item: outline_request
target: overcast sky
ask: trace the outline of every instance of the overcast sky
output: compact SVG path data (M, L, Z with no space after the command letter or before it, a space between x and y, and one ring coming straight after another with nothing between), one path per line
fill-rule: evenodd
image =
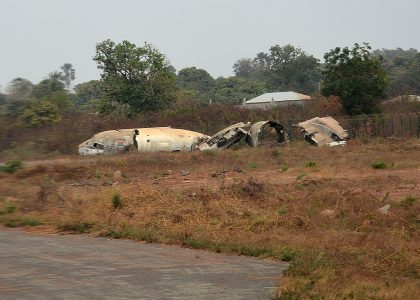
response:
M11 78L22 77L37 83L66 62L71 62L76 70L77 83L99 78L99 73L93 60L96 43L109 38L117 42L126 39L139 45L147 41L164 53L177 70L191 66L205 69L214 77L232 75L232 65L239 58L254 57L257 52L267 51L270 46L276 44L282 45L290 43L319 58L328 50L337 46L350 46L357 42L369 42L373 48L420 48L420 0L266 0L127 0L73 0L69 1L49 0L0 0L0 84L4 90Z

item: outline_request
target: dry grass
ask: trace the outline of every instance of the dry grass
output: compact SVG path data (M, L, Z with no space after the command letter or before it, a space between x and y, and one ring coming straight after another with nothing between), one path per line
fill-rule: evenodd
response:
M27 167L11 175L3 174L0 178L1 203L17 209L4 209L0 217L1 223L26 218L54 226L60 230L81 233L89 232L116 238L126 238L247 255L272 257L292 262L282 281L279 299L335 298L360 299L370 298L391 299L415 299L418 294L419 266L418 234L420 207L420 179L419 140L401 141L372 140L363 142L355 140L343 148L317 148L298 142L275 151L271 148L244 149L211 153L175 153L135 154L79 160L66 163ZM374 169L370 166L377 161L387 162L388 169ZM389 215L381 214L378 209L390 203ZM113 178L116 170L121 171L122 177Z

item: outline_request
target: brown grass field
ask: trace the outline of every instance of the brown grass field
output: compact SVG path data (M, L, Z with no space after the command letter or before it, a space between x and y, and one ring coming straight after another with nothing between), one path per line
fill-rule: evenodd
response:
M116 156L88 158L69 156L51 160L28 163L14 174L0 173L0 224L11 227L23 226L33 231L87 233L115 238L126 238L156 243L172 244L234 254L268 257L291 262L289 269L279 281L278 299L417 299L420 294L419 282L420 252L419 234L420 214L420 140L377 139L373 140L352 140L346 147L318 148L302 142L293 142L284 147L245 148L216 152L128 154ZM381 213L378 209L390 204L388 213Z

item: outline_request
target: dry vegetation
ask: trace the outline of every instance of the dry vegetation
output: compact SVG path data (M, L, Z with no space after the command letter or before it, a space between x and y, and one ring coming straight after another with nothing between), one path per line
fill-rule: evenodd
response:
M291 265L281 282L278 299L335 298L358 299L415 299L419 292L419 247L418 232L420 221L420 140L393 140L351 141L347 147L333 148L316 148L299 141L282 148L265 147L254 149L248 148L218 152L131 154L119 156L66 160L28 165L12 174L0 173L0 222L6 226L35 226L38 231L55 230L172 244L238 254L268 257L289 261ZM381 213L378 209L390 204L388 214ZM377 163L384 167L376 169L371 166Z

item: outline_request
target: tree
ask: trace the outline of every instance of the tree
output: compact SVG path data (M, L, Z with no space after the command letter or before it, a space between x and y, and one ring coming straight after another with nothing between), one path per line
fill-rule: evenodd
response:
M383 57L382 66L388 74L390 80L387 92L389 95L394 96L408 94L420 94L420 53L415 49L404 50L400 48L391 50L387 49L377 50L373 51L374 56Z
M70 90L71 81L75 80L76 79L75 74L75 70L72 65L71 63L64 63L61 67L62 73L61 75L64 82L68 91Z
M57 72L55 72L50 74L50 78L42 80L41 82L34 86L30 95L38 99L41 99L48 96L55 92L59 92L64 91L64 86L63 82L59 80L57 76Z
M271 91L284 91L291 90L309 94L318 91L321 74L319 67L319 61L314 57L308 54L299 48L291 45L281 46L275 45L270 48L268 53L259 52L254 59L248 59L244 58L237 61L233 66L235 75L255 81L263 81Z
M65 91L57 91L49 94L41 99L41 101L49 102L55 105L60 113L70 111L73 107L74 109L74 104L71 100L68 93Z
M12 80L11 81L7 87L7 92L9 96L13 99L20 99L27 98L31 93L34 86L29 80L21 78L16 78Z
M210 91L215 85L215 81L213 77L205 70L201 69L197 69L196 67L188 67L190 68L185 68L179 71L176 79L176 83L179 88L186 90L195 90L201 93L206 93Z
M239 77L250 78L251 78L255 70L254 67L254 62L252 59L246 58L242 58L235 62L233 66L235 76Z
M271 90L287 91L288 90L296 91L310 94L316 92L318 88L321 75L319 68L319 61L311 55L306 54L303 50L290 44L282 47L278 45L273 46L270 48L269 61L268 59L269 66L267 71L265 71L267 75L266 81Z
M61 120L59 115L57 106L47 101L35 101L30 103L24 108L20 117L23 123L29 126L35 127L47 124L55 123Z
M144 111L158 110L167 106L174 98L174 75L170 70L163 54L149 44L145 43L144 47L138 47L134 44L127 41L117 44L109 39L97 44L96 49L96 54L93 59L98 64L98 68L102 71L101 80L104 90L104 100L103 113L110 113L115 109L130 115Z
M101 99L103 96L103 88L100 81L98 80L91 80L91 81L83 83L77 84L74 88L75 93L76 97L76 103L79 105L83 104L91 100L97 99Z
M261 94L267 91L264 82L246 80L246 78L237 77L233 77L225 78L221 77L216 80L216 85L211 94L211 100L218 101L229 102L233 104L241 104L244 98L248 100Z
M345 111L351 115L376 113L379 109L378 106L380 99L384 97L388 82L387 76L381 65L380 59L370 53L371 47L367 44L360 46L357 42L351 50L347 47L343 48L337 47L324 55L325 63L325 70L323 73L323 80L321 89L321 93L325 96L335 95L340 97Z

